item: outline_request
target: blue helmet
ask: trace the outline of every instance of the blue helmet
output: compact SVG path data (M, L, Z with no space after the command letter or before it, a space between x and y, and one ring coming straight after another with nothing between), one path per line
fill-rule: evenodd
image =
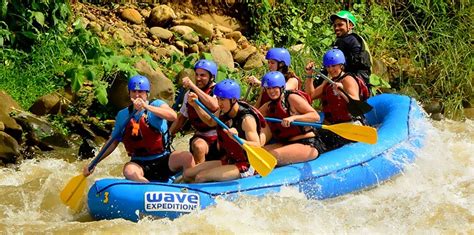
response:
M338 49L331 49L324 54L323 59L323 64L325 67L335 65L341 64L345 64L346 62L344 55L342 51Z
M197 61L194 67L194 70L199 69L203 69L207 71L214 77L216 77L218 69L216 63L215 63L212 61L204 59L200 59L202 60Z
M285 87L286 83L285 77L284 76L281 72L277 71L272 71L265 74L262 79L262 86L265 88L281 87Z
M240 92L241 92L239 84L234 80L230 79L226 79L222 81L216 84L216 85L213 92L217 97L227 99L240 99Z
M267 53L265 58L268 60L274 60L278 62L284 62L285 65L289 67L290 66L291 58L290 54L288 50L284 48L271 48Z
M130 91L141 90L149 92L150 90L150 83L148 79L144 76L140 75L135 75L129 79L128 86L128 90Z

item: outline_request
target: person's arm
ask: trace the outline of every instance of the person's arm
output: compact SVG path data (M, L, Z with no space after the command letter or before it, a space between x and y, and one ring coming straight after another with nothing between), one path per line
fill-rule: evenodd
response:
M263 104L261 104L262 96L263 96L263 92L265 92L263 88L261 88L259 94L258 98L254 105L255 108L259 109Z
M291 77L291 79L290 77L286 83L285 90L298 90L298 84L299 82L297 78L293 77Z
M242 124L242 129L245 133L245 139L241 138L244 144L261 147L261 141L260 136L257 131L257 124L255 118L251 115L249 114L244 117ZM229 130L225 130L225 131L230 138L232 138L235 142L239 142L232 136L234 135L238 135L236 128L230 128Z
M271 140L272 136L271 129L269 128L269 124L268 124L263 128L261 128L260 138L261 146L265 145L265 144ZM268 104L269 104L268 102L262 106L259 110L264 117L267 116L268 112Z
M196 85L187 77L183 78L183 85L186 84L185 87L187 87L197 95L202 103L209 109L212 111L217 111L215 110L219 109L218 103L216 97L213 97L207 94L203 91Z
M184 125L187 119L183 114L179 113L176 120L171 124L169 131L172 136L174 136Z
M357 83L354 77L350 76L346 76L341 82L338 82L333 85L336 86L342 89L354 100L360 100L359 93L359 88ZM349 102L349 100L343 93L343 92L336 88L335 88L339 94L340 95L348 102Z
M159 106L155 106L151 104L145 104L143 107L158 117L159 117L168 121L175 121L177 118L177 114L175 110L174 110L165 103L163 103Z
M290 94L288 98L288 101L293 112L294 113L298 113L296 114L291 116L283 119L282 122L282 126L287 127L294 121L309 122L318 122L320 119L319 115L304 98L299 95L295 94Z
M196 104L195 99L197 99L197 95L193 93L190 93L188 97L188 102L195 110L199 118L207 125L211 127L213 127L217 125L217 124L211 116L207 114L207 112L203 110L200 106ZM218 109L214 114L217 115L219 111Z

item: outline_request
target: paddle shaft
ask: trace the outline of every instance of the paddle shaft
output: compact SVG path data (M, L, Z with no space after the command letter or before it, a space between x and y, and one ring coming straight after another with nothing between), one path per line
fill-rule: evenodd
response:
M303 126L310 126L318 128L322 128L323 124L319 123L304 122L294 121L290 123L292 124L290 125ZM280 119L268 117L265 117L265 120L269 122L279 123L283 120Z
M319 71L317 71L317 73L331 84L335 84L335 82L333 81L328 77L324 74ZM339 87L337 88L349 99L349 103L350 102L356 101L354 99L345 92L345 90Z
M110 139L104 146L99 153L92 161L89 165L88 168L89 172L90 170L91 172L101 159L103 155L114 141L116 140L121 132L117 132L116 136L112 136ZM134 110L127 119L123 126L122 124L119 129L122 130L126 127L125 126L137 112L138 111Z
M213 120L219 125L223 128L227 130L229 130L229 127L218 118L212 113L208 110L206 106L205 106L197 99L195 99L196 104L198 104ZM233 136L236 141L241 145L245 144L244 143L242 139L236 134L233 135Z

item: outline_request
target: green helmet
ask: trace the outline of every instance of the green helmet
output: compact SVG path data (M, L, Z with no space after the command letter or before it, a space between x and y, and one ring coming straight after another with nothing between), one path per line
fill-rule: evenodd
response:
M332 23L338 18L348 20L354 25L355 28L357 21L353 14L350 12L345 10L341 10L343 11L340 11L336 14L331 15L330 18L331 23Z

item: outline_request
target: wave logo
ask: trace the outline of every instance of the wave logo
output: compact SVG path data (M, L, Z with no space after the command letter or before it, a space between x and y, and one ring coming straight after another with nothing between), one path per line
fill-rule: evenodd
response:
M145 211L164 211L187 212L191 212L200 208L200 198L198 194L192 193L170 192L145 192Z

